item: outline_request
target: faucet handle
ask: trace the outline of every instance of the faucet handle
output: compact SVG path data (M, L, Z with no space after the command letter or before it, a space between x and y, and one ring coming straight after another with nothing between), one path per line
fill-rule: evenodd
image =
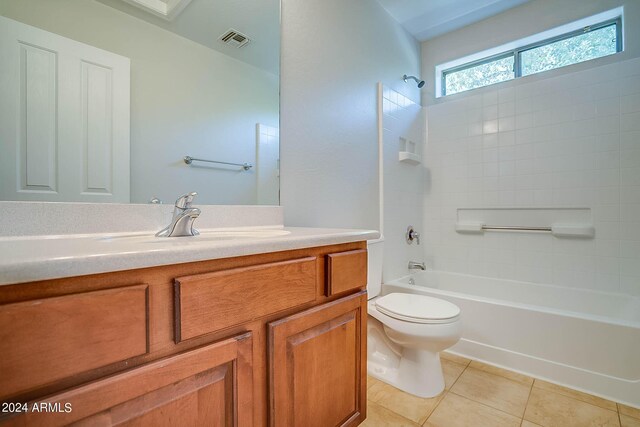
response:
M409 225L411 226L408 226L407 231L405 237L408 244L412 244L414 240L415 240L418 245L420 244L420 233L414 230L413 226Z
M175 207L181 209L187 209L191 208L191 205L195 197L199 193L195 192L191 192L178 197L178 198L175 203Z

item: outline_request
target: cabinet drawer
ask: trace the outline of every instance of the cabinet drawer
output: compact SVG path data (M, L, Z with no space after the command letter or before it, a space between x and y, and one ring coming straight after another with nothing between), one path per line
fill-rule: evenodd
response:
M367 284L367 251L364 249L350 251L337 253L327 255L327 286L326 295L330 296L357 289L365 288Z
M314 301L316 296L317 265L315 256L292 260L272 263L176 278L175 283L176 343L181 341L243 323L276 312Z
M0 398L14 396L67 377L147 353L148 349L148 285L139 285L113 289L8 304L0 307Z

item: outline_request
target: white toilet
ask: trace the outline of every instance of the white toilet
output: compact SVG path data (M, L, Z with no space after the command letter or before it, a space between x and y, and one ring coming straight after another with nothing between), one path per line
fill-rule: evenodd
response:
M460 310L456 305L441 299L416 294L396 293L380 296L382 281L382 260L384 241L381 239L368 242L368 315L368 373L373 377L381 380L409 393L422 397L434 397L444 390L444 378L439 356L439 352L453 346L461 337Z

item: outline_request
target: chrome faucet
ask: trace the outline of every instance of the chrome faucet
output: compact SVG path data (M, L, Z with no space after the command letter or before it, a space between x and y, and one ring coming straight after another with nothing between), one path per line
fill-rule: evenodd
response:
M195 191L181 196L176 201L174 207L173 216L170 224L156 234L156 237L172 237L195 236L200 233L192 227L195 220L201 213L200 209L191 207L193 200L197 194Z
M426 270L426 266L424 262L420 263L419 262L409 261L408 265L408 269L411 270Z

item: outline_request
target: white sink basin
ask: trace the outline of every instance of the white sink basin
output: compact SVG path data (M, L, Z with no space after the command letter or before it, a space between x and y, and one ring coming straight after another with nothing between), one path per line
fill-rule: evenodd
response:
M229 240L245 239L249 240L254 239L260 239L278 237L287 235L291 233L290 231L278 229L260 229L258 230L240 230L218 231L202 231L198 236L176 237L160 237L150 236L146 234L142 235L127 235L99 237L98 240L102 242L119 242L154 243L167 243L171 242L176 243L192 243L218 241Z

